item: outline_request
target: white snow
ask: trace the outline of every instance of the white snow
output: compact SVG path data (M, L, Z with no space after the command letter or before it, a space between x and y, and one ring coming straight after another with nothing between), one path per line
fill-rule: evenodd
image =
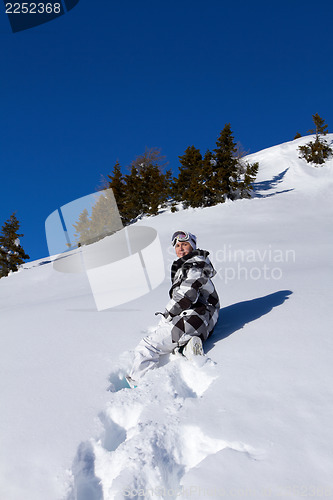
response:
M7 500L102 500L173 498L195 499L208 498L333 498L332 416L333 412L332 259L333 242L332 219L333 160L317 168L298 158L297 147L308 141L306 137L250 155L248 160L261 162L253 199L228 202L211 208L182 210L173 214L168 211L137 223L157 229L164 252L166 279L158 288L137 300L100 312L96 311L87 276L55 272L48 258L24 265L20 271L0 280L0 399L0 498ZM121 375L129 364L134 347L149 328L157 322L154 312L162 310L168 299L170 265L174 257L169 236L180 227L197 234L199 247L208 249L217 271L215 282L221 301L221 317L212 337L205 345L206 357L192 363L175 356L163 360L161 367L147 374L138 389L122 389Z

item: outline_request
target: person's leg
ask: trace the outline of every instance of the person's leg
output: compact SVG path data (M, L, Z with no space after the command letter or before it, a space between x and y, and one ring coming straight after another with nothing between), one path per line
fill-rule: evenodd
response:
M157 366L157 364L161 355L170 353L177 347L177 343L173 343L171 337L171 331L172 325L166 324L168 325L158 326L156 330L148 336L143 338L135 349L135 356L132 368L129 375L135 381L142 377L147 371Z

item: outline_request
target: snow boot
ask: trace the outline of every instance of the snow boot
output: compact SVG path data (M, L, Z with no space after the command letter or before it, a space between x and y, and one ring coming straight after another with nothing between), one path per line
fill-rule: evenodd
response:
M187 359L191 360L195 356L203 356L204 354L201 338L197 336L193 336L187 343L184 348L183 347L182 353Z

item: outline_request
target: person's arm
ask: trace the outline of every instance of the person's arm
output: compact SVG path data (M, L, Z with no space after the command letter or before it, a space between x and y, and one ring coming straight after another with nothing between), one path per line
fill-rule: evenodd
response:
M166 319L170 321L174 317L178 315L183 311L190 308L198 299L200 291L200 289L209 279L202 269L201 269L193 265L188 271L186 278L182 282L179 288L173 291L172 297L166 306L164 315Z

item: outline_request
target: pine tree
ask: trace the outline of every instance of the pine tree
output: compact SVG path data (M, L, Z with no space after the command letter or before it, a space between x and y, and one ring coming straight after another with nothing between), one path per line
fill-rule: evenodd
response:
M251 192L253 188L253 183L255 180L259 167L259 163L250 164L244 159L249 152L244 150L240 142L236 143L236 150L237 166L238 174L237 185L235 193L235 196L237 199L242 198L251 198Z
M97 199L92 208L90 231L90 240L97 241L105 237L113 234L123 227L114 195L112 190L104 190L97 195Z
M124 210L125 196L126 187L119 162L117 161L114 166L112 174L107 176L109 180L107 183L107 187L112 189L118 208L121 219L124 220L125 218Z
M317 113L314 115L312 115L313 121L315 125L315 129L310 130L309 133L315 134L315 140L308 143L298 148L300 155L299 157L305 159L309 163L313 163L319 165L325 163L325 160L329 158L333 155L333 151L324 138L323 140L323 136L327 135L328 125L325 124L325 120L323 119Z
M251 198L252 185L257 175L259 167L259 163L258 162L251 164L241 159L238 161L239 167L238 192L237 198Z
M227 123L221 132L216 143L217 148L212 151L207 150L203 158L200 150L192 145L186 149L184 155L179 156L180 165L178 178L174 180L173 195L175 200L182 203L184 207L202 207L211 206L223 202L228 198L232 200L250 196L252 185L257 173L259 164L252 165L241 159L245 154L240 145L235 143L229 122Z
M21 246L19 238L24 235L18 233L20 224L14 212L2 227L2 233L0 236L0 278L6 276L11 272L17 271L20 265L24 263L24 261L30 258L25 252Z
M91 211L91 218L89 217L89 213L86 207L79 216L79 219L73 226L75 230L74 236L79 246L86 244L90 244L100 240L106 236L110 235L123 228L120 216L113 192L111 189L106 188L95 195L96 199Z
M231 129L230 123L227 123L221 132L216 142L217 148L213 150L214 152L214 158L215 162L213 171L214 173L213 186L215 193L215 203L223 202L227 198L232 200L235 199L235 192L237 188L238 174L238 168L237 170L238 162L236 156L237 149Z
M171 172L167 171L164 175L163 170L165 166L164 158L161 154L160 150L154 148L146 150L144 154L139 156L132 162L130 175L125 176L126 185L124 209L128 223L137 217L145 214L152 215L156 215L160 206L163 206L170 197L171 179Z
M90 221L88 210L85 208L79 217L79 221L74 224L73 225L74 228L76 232L74 234L79 246L89 243L91 238L91 219Z
M202 171L203 183L202 181L203 189L203 202L202 206L211 206L215 204L216 196L216 192L214 186L214 177L216 173L214 170L215 166L215 161L213 153L209 150L207 150L204 156L202 164Z
M141 185L141 180L138 169L135 165L132 164L130 174L125 175L125 182L126 184L124 202L124 221L127 225L137 217L142 214L143 210L143 203L141 193L142 192Z
M159 205L165 202L165 179L162 170L163 158L159 150L153 148L151 149L147 149L143 155L141 155L134 160L134 165L136 165L139 173L141 190L140 194L142 205L142 212L146 214L155 215L157 214Z
M203 158L202 157L194 176L192 177L189 189L190 198L189 199L189 205L192 207L205 207L215 205L216 193L214 186L214 178L215 174L214 170L215 164L214 156L211 151L207 150Z
M316 141L320 139L320 135L321 136L327 135L328 131L328 126L329 125L325 124L325 120L323 119L317 113L314 115L312 115L313 121L315 125L315 129L308 130L310 131L308 132L312 134L315 133L316 135Z
M179 174L177 179L175 179L172 191L173 196L176 201L183 203L184 208L191 206L201 206L200 200L201 196L198 193L198 186L201 181L202 169L202 155L199 149L195 148L193 144L185 150L184 155L178 157L179 158L181 165L179 169Z
M214 203L224 202L227 199L235 200L241 198L249 198L251 195L252 186L258 171L259 163L251 164L244 161L243 157L245 154L240 144L235 143L233 135L231 130L230 123L227 123L221 132L219 137L216 143L217 147L214 151L214 165L211 186L214 190Z

